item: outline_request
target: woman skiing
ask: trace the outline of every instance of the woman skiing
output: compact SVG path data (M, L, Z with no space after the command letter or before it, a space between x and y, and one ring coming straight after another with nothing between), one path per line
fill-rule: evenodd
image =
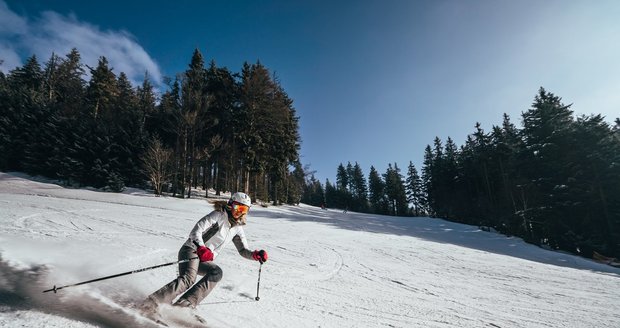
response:
M246 223L246 216L251 206L251 199L246 193L238 192L233 194L228 201L216 201L212 212L200 219L191 231L189 237L179 250L178 260L191 259L190 261L179 264L179 276L175 279L147 297L142 306L142 311L148 315L154 315L157 311L159 304L171 304L176 297L183 294L173 305L183 307L195 308L214 288L222 278L223 273L221 268L213 262L223 248L232 240L240 255L248 259L259 261L261 264L269 259L266 251L262 250L249 251L243 227ZM197 275L203 275L202 279L195 284Z

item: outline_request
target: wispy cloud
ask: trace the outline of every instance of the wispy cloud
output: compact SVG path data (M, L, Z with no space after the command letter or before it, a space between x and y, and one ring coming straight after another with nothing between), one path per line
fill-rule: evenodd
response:
M138 84L142 82L146 71L154 84L162 85L162 75L158 65L130 33L125 31L103 30L99 27L79 20L73 15L66 16L50 11L42 12L39 17L32 19L18 15L10 9L4 1L0 0L0 60L4 61L0 68L3 72L7 72L23 64L24 59L34 54L42 64L54 53L63 56L69 53L72 48L77 48L81 55L83 63L92 67L96 66L100 56L105 56L117 75L124 72L132 82Z

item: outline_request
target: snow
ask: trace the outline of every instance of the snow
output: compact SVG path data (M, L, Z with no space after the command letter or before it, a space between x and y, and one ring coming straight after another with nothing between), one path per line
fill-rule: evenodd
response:
M612 327L620 327L620 270L585 259L528 245L521 240L467 226L429 218L399 218L320 209L302 204L298 206L265 207L253 206L246 231L251 248L268 250L270 260L261 267L260 301L255 301L259 264L240 257L232 245L215 260L224 270L224 277L214 292L198 306L197 313L207 319L209 327ZM154 196L136 189L119 194L80 189L68 189L51 183L39 182L19 174L0 172L0 327L155 327L131 307L176 276L176 266L170 266L43 294L46 289L175 261L177 252L196 221L213 208L203 199L180 199Z

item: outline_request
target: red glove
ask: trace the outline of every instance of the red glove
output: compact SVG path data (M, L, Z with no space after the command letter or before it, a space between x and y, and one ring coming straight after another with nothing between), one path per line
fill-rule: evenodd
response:
M214 257L214 256L211 250L208 248L204 246L199 246L196 252L201 262L210 261L212 261Z
M255 250L254 252L253 250L252 257L253 259L260 262L261 264L267 261L268 257L268 255L266 251L262 250L258 251L259 250Z

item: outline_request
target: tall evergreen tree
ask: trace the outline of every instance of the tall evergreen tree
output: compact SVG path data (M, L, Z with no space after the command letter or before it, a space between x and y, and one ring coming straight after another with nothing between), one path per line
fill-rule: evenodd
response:
M160 102L156 107L154 113L146 120L145 125L148 134L152 136L158 136L161 141L163 146L170 149L176 149L177 141L180 128L180 114L181 110L180 89L180 84L178 78L173 81L175 82L171 82L170 89L162 93ZM177 172L176 168L172 171Z
M343 164L342 163L338 166L337 170L336 179L336 185L339 190L346 191L349 185L349 176L348 172Z
M368 179L369 189L369 201L371 209L374 213L381 214L388 214L388 204L386 195L385 190L385 183L374 166L371 166Z
M84 104L86 80L84 80L85 72L84 66L81 62L81 56L77 49L73 48L60 63L58 66L58 79L54 88L56 96L56 100L59 111L67 117L76 117L81 110Z
M116 116L115 107L115 102L119 96L119 92L115 74L112 71L105 57L100 57L96 68L91 68L91 78L86 91L86 95L88 111L92 117L96 120L103 118L107 123Z
M366 212L368 209L368 190L365 177L361 168L359 164L356 162L351 171L350 177L351 183L352 203L351 209L355 211Z
M332 198L332 206L338 208L344 209L348 209L351 205L352 197L351 193L349 189L351 178L349 175L349 169L348 171L342 163L337 167L336 182L336 191Z
M146 180L146 176L142 173L141 156L146 150L147 146L146 135L141 127L142 121L142 110L139 108L140 100L135 90L129 81L125 73L121 72L117 80L118 94L116 101L116 114L112 121L116 123L109 128L112 145L111 148L111 157L113 161L111 164L112 171L117 175L107 179L111 181L111 187L117 190L122 189L125 184L138 185Z
M310 178L306 181L302 201L307 204L315 206L325 206L325 191L321 183L315 178L314 174L310 174Z
M260 132L267 131L271 116L269 103L274 94L274 85L266 68L260 63L252 64L244 63L241 79L240 96L241 107L239 113L235 118L238 125L246 127L237 135L236 141L241 156L238 171L237 187L249 193L252 173L254 177L253 186L258 197L264 199L268 198L266 188L257 189L259 182L266 172L267 160L266 156L269 135Z
M516 127L511 123L508 115L504 114L502 126L494 126L488 138L487 164L488 180L494 200L492 210L485 212L486 220L487 224L502 232L510 235L515 234L522 235L523 229L523 220L518 214L519 191L517 186L521 184L518 170L517 159L519 153L523 148L519 133ZM481 197L487 199L486 195Z
M277 204L281 200L285 200L289 197L281 197L284 190L288 190L286 178L289 166L293 166L300 165L299 160L300 138L298 130L298 120L292 101L279 83L276 77L272 78L275 84L274 96L271 102L271 119L264 133L270 137L267 140L269 146L266 151L265 157L267 161L267 167L269 178L270 188L270 196Z
M137 106L138 112L140 115L138 122L140 132L144 131L147 124L147 119L151 118L155 114L156 102L156 97L153 84L152 83L147 72L144 77L143 82L141 86L137 88L136 92L137 102L138 100Z
M444 213L443 217L448 218L454 217L456 214L454 194L457 188L457 184L459 179L458 166L457 160L458 154L458 150L456 145L452 139L448 136L443 153L442 163L440 175L441 175L441 199L443 204L442 209Z
M181 88L179 79L175 79L170 85L170 89L163 93L160 102L151 118L146 121L146 127L148 134L161 140L163 148L171 150L173 159L171 165L169 179L164 185L163 190L171 192L174 197L179 191L179 179L181 167L180 162L181 161L180 154L181 135L184 128L181 109Z
M9 155L11 151L11 143L12 137L10 134L10 127L12 124L12 120L13 114L11 113L12 109L9 105L10 101L9 88L6 76L1 70L0 73L0 153L5 154L0 157L0 170L6 170L8 167L11 159ZM2 63L0 59L0 66Z
M214 61L211 61L210 65L207 71L207 92L210 98L208 114L208 121L212 122L211 126L206 132L205 139L210 140L220 139L219 144L213 144L209 143L209 157L205 159L206 173L204 179L204 188L213 187L218 193L225 187L225 178L232 170L234 160L238 157L236 152L235 133L240 128L235 123L243 124L241 121L235 122L234 118L238 109L239 86L235 80L233 74L226 68L217 67Z
M427 211L429 215L434 216L435 214L435 184L434 177L435 167L434 154L429 144L425 147L422 174L422 181L423 193L425 194L424 201L422 205Z
M620 188L620 166L609 163L617 163L620 158L620 142L613 137L613 131L601 115L579 117L575 122L571 137L572 151L568 153L565 159L566 170L568 174L565 185L558 187L567 191L565 205L569 209L562 221L563 228L561 231L559 248L585 255L589 257L594 250L608 254L620 254L620 197L617 192Z
M305 173L300 162L294 164L294 170L287 176L286 187L284 195L286 195L285 200L287 204L298 205L301 201L303 197L305 181Z
M524 145L527 150L522 157L523 172L528 182L525 186L529 200L527 208L522 208L528 218L528 225L532 232L534 241L545 244L555 248L560 246L562 235L565 231L563 219L570 211L566 202L566 182L567 175L565 169L566 154L570 153L572 146L569 135L573 122L572 112L569 105L564 105L560 98L540 88L530 109L522 114L523 126Z
M335 204L338 204L339 200L339 192L336 186L331 183L330 183L329 179L326 179L325 188L325 206L329 208L336 207Z
M131 122L131 117L126 118L127 115L132 113L135 103L135 94L126 76L122 71L117 79L105 57L101 57L96 68L91 68L91 79L86 90L86 112L77 128L79 138L76 138L76 148L79 149L77 162L82 163L81 181L88 185L96 187L108 187L115 192L124 189L124 179L120 161L124 160L126 155L131 153L134 149L128 149L125 136L127 122Z
M388 199L388 207L390 215L401 216L407 215L408 211L408 206L406 198L406 194L402 177L399 169L396 163L394 163L394 168L390 163L384 176L385 184L385 192Z
M7 144L1 149L8 169L17 170L25 170L30 173L37 174L41 173L35 168L36 164L32 163L26 164L26 157L37 151L33 149L41 138L39 132L42 127L42 121L47 113L44 86L44 73L35 55L31 56L26 62L23 67L19 67L10 72L7 81L8 92L4 103L0 105L4 109L0 110L4 123L0 130L0 134L5 136Z
M180 132L177 153L179 156L181 165L180 170L180 189L183 195L191 196L192 178L195 173L196 163L196 143L205 127L205 123L204 119L207 112L208 102L208 97L206 93L206 70L204 66L204 60L200 51L195 49L188 69L185 71L182 85L181 102L181 112L180 116L182 124L182 128Z
M409 163L406 181L405 182L405 188L406 192L407 200L412 206L414 216L420 216L424 211L422 206L424 202L423 197L423 190L422 181L413 162L410 161Z

